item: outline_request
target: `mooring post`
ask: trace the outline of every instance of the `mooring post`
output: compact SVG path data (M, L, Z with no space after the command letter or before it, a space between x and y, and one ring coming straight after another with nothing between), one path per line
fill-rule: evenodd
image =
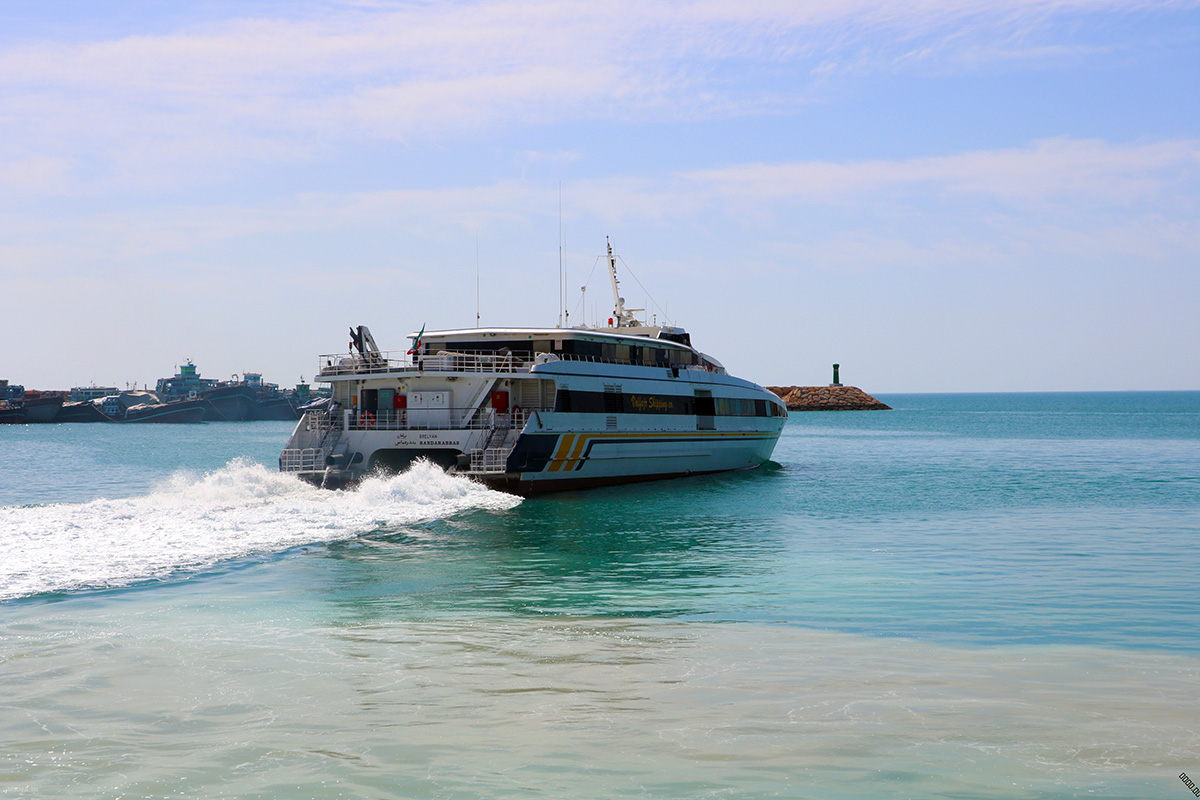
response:
M840 365L836 363L833 366L833 381L831 385L836 386L840 386L839 377L839 369Z

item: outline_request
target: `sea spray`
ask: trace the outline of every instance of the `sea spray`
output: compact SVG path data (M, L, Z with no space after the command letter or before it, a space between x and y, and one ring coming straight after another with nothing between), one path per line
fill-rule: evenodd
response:
M244 459L236 459L219 469L200 475L179 471L147 495L117 499L100 499L84 503L0 508L0 600L89 588L115 587L200 570L222 561L256 554L277 552L308 543L336 541L379 529L449 516L470 509L504 510L518 504L518 498L492 491L464 478L452 476L427 462L418 462L401 475L368 478L354 491L327 492Z

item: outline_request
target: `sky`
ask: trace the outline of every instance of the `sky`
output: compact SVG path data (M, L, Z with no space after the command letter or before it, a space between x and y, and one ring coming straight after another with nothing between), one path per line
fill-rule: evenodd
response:
M346 352L349 326L366 324L383 350L405 350L414 331L486 325L555 326L560 318L560 252L570 324L610 317L612 294L598 257L612 238L627 304L691 331L694 343L737 375L765 385L825 385L840 362L842 382L873 392L1200 390L1200 2L1085 0L762 0L671 2L252 0L3 0L0 17L0 377L36 389L153 384L191 358L205 377L227 378L250 370L286 387L313 376L320 354Z

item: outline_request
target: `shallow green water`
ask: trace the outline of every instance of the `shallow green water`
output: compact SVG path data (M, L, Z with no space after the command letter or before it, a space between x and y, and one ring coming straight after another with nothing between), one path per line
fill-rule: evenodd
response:
M1200 529L1200 393L884 397L896 411L792 415L770 469L518 501L424 468L348 493L322 493L273 472L288 426L272 423L189 427L37 426L0 428L5 460L33 465L0 477L0 778L0 792L16 797L1183 797L1179 772L1200 773L1197 540Z

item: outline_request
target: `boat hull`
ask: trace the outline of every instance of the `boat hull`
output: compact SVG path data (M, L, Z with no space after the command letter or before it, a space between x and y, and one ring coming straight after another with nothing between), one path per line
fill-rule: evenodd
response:
M68 402L63 405L54 419L54 423L93 423L110 421L92 402L86 401Z
M227 386L203 391L200 395L200 399L205 405L203 409L203 421L216 422L241 422L251 420L255 404L254 391L244 386Z
M138 423L193 424L202 422L207 410L205 401L186 401L148 406L136 406L128 409L124 418L112 420L121 423Z
M257 420L286 421L295 421L299 419L301 414L297 407L289 398L283 397L259 399L254 402L251 412L250 419Z
M482 478L488 485L524 496L553 492L756 468L768 461L779 436L781 425L773 425L754 430L722 431L670 430L644 431L602 431L523 435L510 456L505 474Z
M29 423L49 423L53 422L63 406L63 398L60 394L41 397L27 398L25 402L26 417L25 421Z

